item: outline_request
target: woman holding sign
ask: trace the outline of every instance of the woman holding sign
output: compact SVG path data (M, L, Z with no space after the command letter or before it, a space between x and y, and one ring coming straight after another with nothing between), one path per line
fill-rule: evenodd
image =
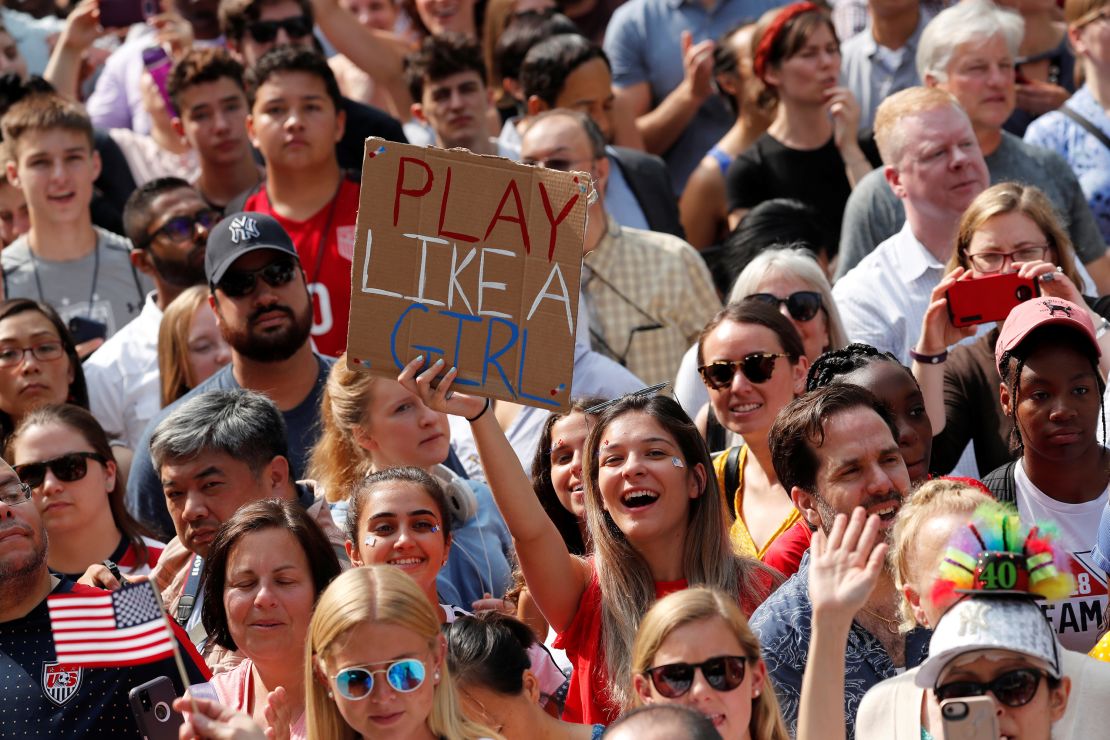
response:
M585 449L585 507L594 556L588 560L573 556L531 489L530 483L492 413L487 399L450 391L457 370L445 368L442 359L425 369L423 355L408 364L399 377L401 384L431 408L467 418L495 498L517 545L517 555L533 600L559 636L556 646L565 648L575 667L563 719L585 723L612 722L626 699L632 642L641 618L655 599L693 584L714 586L735 599L749 614L767 594L775 577L755 561L734 556L728 539L726 517L706 450L694 425L671 398L635 393L595 410Z
M323 487L328 500L333 502L333 515L339 528L345 528L350 495L367 475L398 467L416 467L433 476L446 491L452 521L447 564L439 571L437 584L441 602L470 610L487 595L500 598L510 584L512 546L508 532L487 488L476 481L462 479L443 464L450 452L450 432L446 416L424 405L419 398L395 381L348 368L345 354L332 366L321 400L321 435L310 457L308 475Z

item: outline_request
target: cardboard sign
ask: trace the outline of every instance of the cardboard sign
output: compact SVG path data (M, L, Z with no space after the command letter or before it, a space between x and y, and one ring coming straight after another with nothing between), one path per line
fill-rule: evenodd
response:
M459 390L553 410L569 407L589 176L520 165L500 158L405 145L370 137L366 145L352 272L352 292L347 352L349 366L392 378L417 354L459 368L454 386Z

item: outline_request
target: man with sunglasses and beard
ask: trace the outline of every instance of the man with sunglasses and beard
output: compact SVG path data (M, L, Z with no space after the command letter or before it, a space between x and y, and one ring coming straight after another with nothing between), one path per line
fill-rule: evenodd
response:
M333 360L316 354L309 340L313 314L305 277L290 236L273 217L252 211L229 215L215 227L209 238L205 259L205 275L211 291L210 300L222 335L231 347L231 363L159 413L149 424L135 453L127 490L128 509L142 522L168 538L175 530L166 508L162 482L150 461L150 437L158 423L187 399L213 389L246 389L264 393L278 406L287 427L288 454L293 480L297 479L318 436L320 396Z
M857 506L880 517L881 532L888 537L899 509L910 488L909 475L899 451L897 428L888 408L865 389L846 383L829 385L799 397L783 408L768 433L775 472L803 518L812 526L829 533L838 514L850 516ZM849 632L845 662L845 720L850 740L860 700L871 686L921 662L927 654L929 631L920 628L905 635L899 633L898 595L891 574L884 570L864 607L857 614ZM815 622L808 590L810 559L808 551L802 558L798 571L772 594L752 615L751 624L763 647L763 655L791 735L796 731L803 674Z
M149 181L134 191L128 199L123 214L125 231L132 244L130 259L135 269L154 280L155 290L147 294L141 313L116 333L82 365L89 389L90 409L110 438L133 450L137 445L147 424L160 408L160 376L157 357L159 325L165 308L185 289L204 282L204 254L209 231L218 219L218 215L186 181L173 176Z
M6 705L0 715L0 737L37 738L51 736L90 737L137 737L138 732L127 694L133 688L163 675L171 680L178 695L184 690L172 658L135 666L100 668L77 668L58 664L47 604L48 596L59 594L101 596L103 592L51 573L47 565L47 536L30 488L21 482L12 468L0 459L0 597L0 688ZM209 672L180 629L174 630L190 683L207 681Z
M890 352L907 367L913 358L930 365L944 362L944 355L916 355L914 350L933 289L941 282L955 243L960 216L975 197L989 186L989 173L968 115L954 97L937 88L912 87L888 97L878 108L874 125L875 137L885 165L883 171L890 187L904 205L906 216L902 231L886 240L835 284L833 294L850 341L872 345L881 352Z

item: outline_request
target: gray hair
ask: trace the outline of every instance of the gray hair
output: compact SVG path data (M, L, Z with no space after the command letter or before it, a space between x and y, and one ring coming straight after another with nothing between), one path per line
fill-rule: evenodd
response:
M281 413L270 399L261 393L241 389L209 391L187 398L157 425L150 439L150 454L155 469L160 470L163 464L173 461L191 461L204 454L221 453L244 462L256 475L277 456L288 457L286 427Z
M607 143L604 135L594 120L586 114L578 110L558 108L544 111L531 118L528 124L528 129L547 118L559 116L569 118L578 123L585 133L589 142L593 158L600 158L604 156Z
M841 349L849 343L829 282L812 252L808 248L794 244L767 248L752 259L737 278L729 294L727 303L738 302L758 291L759 283L767 276L773 274L794 276L806 283L811 289L820 293L827 320L829 339L829 350Z
M957 47L968 42L981 43L996 35L1002 35L1012 56L1016 57L1024 34L1024 20L1018 13L999 7L989 0L964 0L938 14L925 28L919 40L916 56L916 66L919 78L924 82L928 73L940 82L946 80L948 68Z

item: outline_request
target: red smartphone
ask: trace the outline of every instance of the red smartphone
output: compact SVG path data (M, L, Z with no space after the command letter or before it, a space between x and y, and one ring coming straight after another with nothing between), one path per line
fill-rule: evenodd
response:
M962 327L1005 320L1012 308L1040 294L1038 283L1033 279L1019 276L1015 271L971 279L959 280L947 291L948 313L953 326Z
M137 23L145 22L148 18L161 12L158 0L100 0L99 6L100 12L100 24L105 28L125 28Z

